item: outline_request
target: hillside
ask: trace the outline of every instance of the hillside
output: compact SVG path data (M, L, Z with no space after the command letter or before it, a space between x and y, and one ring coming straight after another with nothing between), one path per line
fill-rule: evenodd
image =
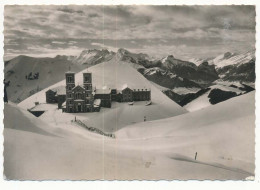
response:
M76 65L67 60L62 57L58 56L54 58L36 58L25 56L19 56L5 63L4 74L5 72L5 77L6 81L10 81L10 85L7 89L8 96L9 100L13 102L18 103L22 101L33 94L53 84L54 84L63 79L64 75L62 74L70 68L72 70L77 72L87 67L82 65ZM31 71L33 75L38 72L39 74L39 78L34 80L30 80L26 79L26 75L28 76Z
M138 123L117 131L115 140L94 134L69 123L65 125L50 124L40 118L36 118L23 109L12 104L5 104L4 155L5 159L4 166L4 173L7 179L31 180L66 179L75 180L114 179L123 180L144 179L153 180L166 179L170 180L175 179L222 179L244 180L247 176L254 176L254 102L254 93L249 93L207 109L161 120ZM194 153L198 151L198 157L195 162Z
M183 162L196 164L196 163L208 165L214 167L226 168L226 169L243 173L249 172L252 176L254 172L254 153L255 107L254 102L255 92L252 92L245 95L237 97L214 106L198 111L171 118L138 124L131 125L117 132L116 134L118 138L137 140L143 139L145 143L142 146L143 148L151 142L156 142L157 146L153 146L152 150L165 153L174 160L178 160ZM194 152L198 152L199 161L197 162L193 160ZM164 148L170 150L169 152L163 150Z
M255 89L250 87L244 84L229 83L223 82L216 82L215 84L207 88L207 90L204 90L204 93L200 93L199 96L195 96L191 101L187 101L187 97L190 98L187 96L181 101L186 102L183 107L185 108L189 111L194 111L202 109L211 105L217 104L221 102L225 101L231 98L245 94L254 90Z
M114 57L115 53L111 51L110 53L107 49L104 49L100 50L94 49L92 50L83 50L79 56L76 56L72 59L71 60L73 63L78 64L94 65L98 64L102 62L108 61Z
M253 92L203 110L157 121L144 122L132 125L118 131L115 140L94 134L70 123L59 125L59 121L55 124L35 117L16 105L5 104L4 134L5 138L4 149L4 173L7 179L32 180L61 179L72 180L117 179L121 180L142 179L156 180L161 179L184 179L222 179L244 180L247 176L254 176L254 113ZM194 158L195 151L199 154L196 162Z
M217 71L221 79L227 81L236 81L250 83L255 83L256 76L255 69L255 59L252 59L242 64L240 63L228 65L217 69Z
M206 61L211 65L216 67L217 75L218 73L219 78L225 81L236 82L240 82L255 83L255 50L251 50L253 51L248 51L244 53L235 53L227 52L218 56L214 58L200 59L195 58L188 60L199 66L202 63Z

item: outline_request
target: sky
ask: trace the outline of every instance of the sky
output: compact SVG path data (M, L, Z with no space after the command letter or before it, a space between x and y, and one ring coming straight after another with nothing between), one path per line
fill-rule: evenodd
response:
M234 52L241 53L253 50L255 49L255 6L249 6L151 6L120 6L116 5L110 6L84 6L80 5L58 6L54 5L46 6L7 5L4 10L4 60L8 60L19 55L26 55L36 57L54 57L57 55L79 55L82 50L87 49L107 49L111 51L116 51L120 48L124 48L132 52L139 53L146 53L150 56L156 58L161 58L168 55L172 55L177 58L187 60L193 58L204 58L215 57L220 54L227 52Z

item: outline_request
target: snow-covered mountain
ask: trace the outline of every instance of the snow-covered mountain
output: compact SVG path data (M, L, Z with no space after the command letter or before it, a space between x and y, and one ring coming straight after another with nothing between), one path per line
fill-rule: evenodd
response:
M8 92L10 100L15 102L19 102L38 91L62 79L65 71L69 69L76 71L79 71L87 67L106 62L113 59L116 61L122 61L129 64L133 68L139 71L144 77L158 85L162 86L171 90L175 88L200 88L200 89L209 87L215 80L220 79L226 81L254 83L255 79L255 66L254 51L248 52L243 54L227 53L220 55L215 58L210 58L206 60L199 59L187 61L184 61L176 58L172 55L169 55L161 59L154 59L146 54L140 53L133 53L127 50L121 48L116 53L105 49L99 50L95 49L91 50L83 50L78 56L58 55L54 58L35 58L24 56L19 56L9 61L5 61L5 77L7 81L10 80L11 84L8 88ZM30 73L39 72L41 77L44 76L46 80L26 80L24 77ZM221 65L225 65L226 66L218 67Z
M94 65L103 62L108 61L114 57L115 53L106 49L99 50L95 49L92 50L83 50L80 55L75 57L72 59L70 60L74 63L79 64L83 64Z
M249 176L254 176L255 162L254 150L255 140L255 96L252 88L240 82L228 82L222 79L215 81L214 78L219 78L214 66L204 61L198 65L169 56L159 60L152 60L144 54L134 54L121 49L110 59L102 62L89 60L100 53L88 51L78 57L60 56L53 58L32 58L24 56L17 57L5 63L5 78L12 81L8 89L9 96L21 97L25 99L17 105L11 103L5 104L4 115L4 155L5 159L4 170L7 179L24 180L83 180L96 180L100 179L111 180L157 180L164 179L168 180L179 179L185 180L198 179L243 180ZM82 73L86 71L93 73L93 86L97 88L120 88L126 84L133 87L150 88L152 104L147 107L145 102L136 102L131 106L127 103L112 102L112 108L102 108L100 112L86 113L67 113L58 110L56 104L46 104L45 92L50 88L65 86L64 73L69 69L76 72L75 83L80 85L83 81ZM88 126L107 132L115 134L115 139L99 135L91 132L73 122L76 118ZM252 64L237 64L221 67L238 74L240 70L247 72L252 71ZM45 113L36 118L26 110L33 107L36 101L45 106ZM168 98L160 89L171 93L181 99L184 108ZM24 77L31 72L40 72L39 80L28 80ZM39 92L34 91L33 95L28 93L30 89L39 86ZM157 88L158 84L164 84L170 88ZM90 61L72 62L77 59ZM202 87L201 82L207 83L207 87ZM194 159L194 154L198 152L198 158ZM93 67L85 68L93 63ZM93 60L99 60L98 56Z
M212 64L216 65L217 68L223 67L225 66L238 64L242 64L246 63L255 58L255 51L251 51L243 53L240 54L227 52L223 54L218 56L215 58L211 60L209 60L209 63Z
M250 61L243 63L241 63L233 64L218 68L217 71L221 79L225 81L236 81L249 83L254 84L256 75L255 72L255 59L251 59Z
M204 62L207 61L209 65L215 65L217 73L220 79L227 81L242 82L247 82L254 83L255 81L255 50L254 50L239 54L237 53L233 53L227 52L218 56L214 58L209 58L205 60L201 59L192 59L188 60L198 65L199 65Z
M255 50L251 50L244 53L237 53L227 52L219 55L213 58L201 59L203 58L194 58L187 60L197 65L198 66L205 61L209 63L209 65L215 65L217 69L218 68L230 65L239 64L243 64L248 62L253 59L255 59Z
M203 93L198 92L193 95L194 98L190 101L189 98L191 97L187 96L182 99L182 103L183 103L185 108L189 111L194 111L202 109L211 105L217 104L221 102L225 101L231 98L245 94L254 90L256 90L255 89L245 84L224 82L222 81L223 82L218 82L204 90ZM198 94L198 96L194 95Z
M148 69L143 68L139 68L138 70L141 74L149 80L161 86L171 89L178 87L183 87L190 88L195 87L200 88L201 86L195 82L192 81L185 78L183 78L165 69L164 69L157 67L153 67L151 68L146 68Z
M80 65L74 64L66 59L68 58L63 56L58 56L54 58L37 58L25 56L22 55L5 62L5 66L4 71L6 81L10 81L10 85L7 87L7 91L9 100L13 102L18 103L40 90L45 88L63 79L64 77L64 73L70 69L77 72L87 67L84 65ZM33 75L38 72L39 74L39 78L34 80L30 80L26 79L26 75L28 76L30 72Z

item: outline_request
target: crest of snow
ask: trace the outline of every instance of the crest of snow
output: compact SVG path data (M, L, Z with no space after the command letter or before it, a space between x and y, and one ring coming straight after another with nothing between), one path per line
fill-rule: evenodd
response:
M209 101L209 100L208 96L212 89L219 89L223 91L235 92L237 95L242 93L243 91L237 88L231 87L230 86L231 84L235 84L233 83L228 83L222 82L224 83L219 82L219 83L210 87L211 89L206 93L197 98L183 107L186 107L184 108L191 112L199 110L212 105L211 104Z
M209 88L214 89L219 89L224 91L235 92L236 94L240 94L242 91L240 89L224 85L221 85L217 84L212 86Z
M211 104L209 101L208 94L209 96L210 91L209 91L204 94L200 96L191 102L185 105L184 108L188 110L189 112L193 112L207 107L212 105Z
M241 54L237 54L233 53L229 56L226 59L223 53L222 55L221 55L212 60L212 63L216 65L217 68L222 67L229 65L238 64L243 64L248 62L252 59L255 58L255 51L251 51Z
M188 61L193 63L198 66L205 61L204 59L194 58L190 59Z
M194 88L196 87L191 88L179 87L172 89L172 91L178 94L183 95L191 93L195 93L199 91L200 90L202 89L198 88Z
M179 80L183 81L184 79L182 77L178 77L179 79Z
M168 75L170 78L174 78L178 76L172 73L168 73Z
M157 73L158 72L162 72L162 69L158 68L160 67L155 67L153 68L145 69L144 74L145 75L152 75Z
M167 61L168 56L164 58L160 61L163 63L165 63L166 59Z

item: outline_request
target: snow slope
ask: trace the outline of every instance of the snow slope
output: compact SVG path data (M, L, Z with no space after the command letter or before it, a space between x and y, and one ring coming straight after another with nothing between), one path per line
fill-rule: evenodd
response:
M80 128L69 126L58 128L54 125L50 125L19 107L9 104L5 105L4 154L4 172L7 179L32 179L37 180L56 179L87 180L100 179L148 179L152 180L165 179L236 179L243 179L254 174L254 100L254 93L249 93L207 109L166 119L136 124L118 131L115 139L106 138L83 130L79 133ZM198 156L195 162L194 153L198 151ZM9 118L16 118L17 123Z
M224 83L225 82L221 83L217 83L214 85L210 86L210 90L204 94L195 99L183 107L186 109L190 112L196 111L212 105L209 100L209 97L208 97L210 93L213 89L219 89L223 91L232 92L234 92L238 95L242 93L244 93L244 91L237 88L231 87L229 83ZM236 84L238 83L233 83Z
M85 71L92 72L93 83L93 87L100 88L104 87L121 89L126 84L131 87L140 88L151 88L151 95L152 105L145 107L146 101L137 102L132 106L130 106L126 103L113 103L111 108L102 108L100 112L91 113L65 114L67 113L62 114L60 110L50 110L44 114L48 114L56 116L55 120L60 120L66 116L65 120L70 120L77 116L86 124L93 127L99 128L107 132L112 132L132 123L143 122L145 116L147 120L155 120L179 115L187 112L186 110L175 103L154 86L139 73L127 63L113 59L113 60L96 65L76 74L76 84L82 84L83 78L81 73ZM50 88L65 85L65 80L64 80L37 93L20 103L19 106L26 109L33 107L35 101L39 101L41 103L45 103L45 92Z
M56 83L63 79L63 73L67 71L69 67L74 71L79 71L87 67L85 66L72 64L71 62L58 56L54 58L36 58L25 56L18 56L8 62L5 66L4 73L5 71L5 77L6 81L10 81L10 86L8 86L7 91L9 100L16 103L19 103L36 92ZM34 74L39 71L39 80L28 80L24 77L31 72Z
M243 53L235 53L227 52L223 54L221 54L214 58L210 58L206 59L195 58L189 59L189 61L197 65L197 66L201 64L202 62L207 61L211 66L212 64L216 65L216 68L224 67L224 66L237 64L241 64L249 62L251 59L255 58L255 50L254 50Z
M196 112L186 114L171 118L131 125L117 132L116 136L121 139L127 139L138 140L143 139L144 142L142 146L145 146L151 142L155 143L151 149L159 151L165 149L164 148L168 150L167 154L175 160L181 160L184 162L194 162L193 157L195 152L198 152L198 163L209 165L216 167L228 168L233 171L247 172L253 175L254 171L254 152L255 106L255 92L250 92L249 94L243 95Z
M100 50L95 49L91 50L83 50L80 55L73 58L72 61L74 63L79 64L83 64L94 65L112 59L115 54L114 52L109 52L108 50L104 49Z
M217 65L216 66L217 68L226 66L228 65L241 64L249 62L251 59L255 58L255 51L249 51L244 53L238 54L228 52L224 54L222 54L213 59L208 62L211 64Z

